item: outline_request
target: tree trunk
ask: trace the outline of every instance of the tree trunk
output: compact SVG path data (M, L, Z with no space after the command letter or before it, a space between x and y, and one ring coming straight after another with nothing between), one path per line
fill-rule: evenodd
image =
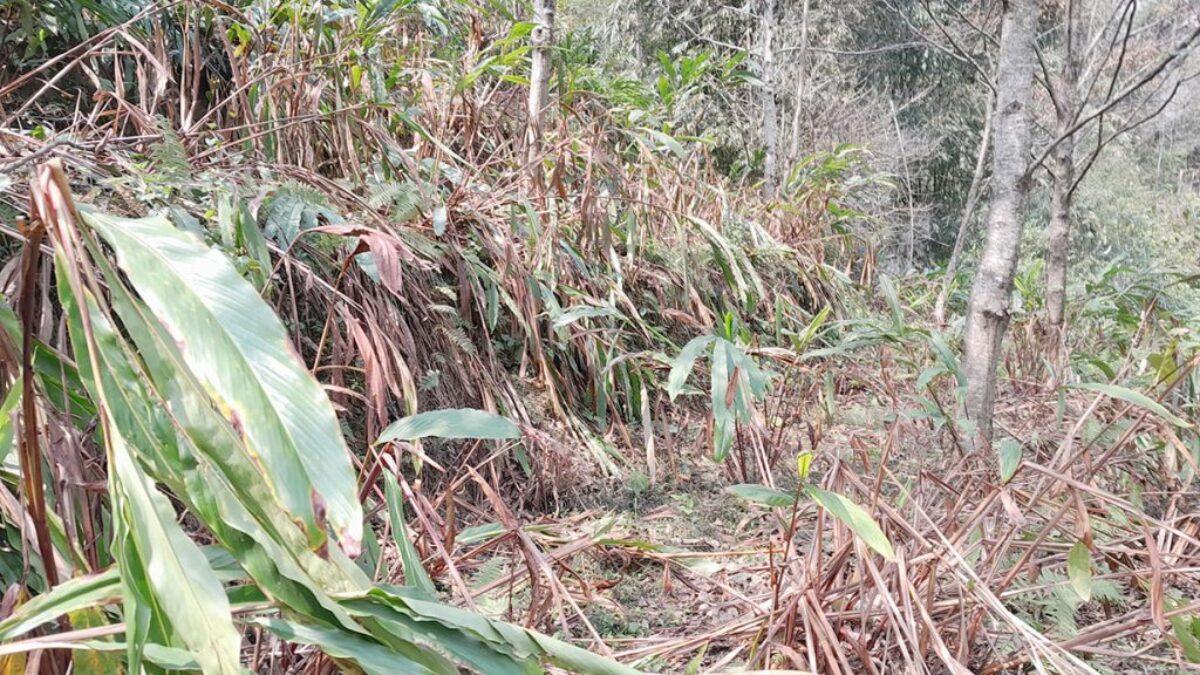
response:
M1062 338L1068 258L1069 225L1075 176L1074 135L1069 133L1053 151L1053 180L1047 258L1046 303L1049 323L1057 345ZM1080 68L1080 52L1078 42L1080 30L1078 0L1068 0L1066 6L1065 28L1066 34L1066 55L1062 66L1056 113L1057 131L1059 135L1067 134L1074 122L1076 112L1077 86Z
M1047 254L1046 303L1049 323L1056 340L1060 338L1063 326L1068 258L1069 223L1072 200L1071 189L1074 176L1073 138L1067 138L1055 149L1053 157L1053 181L1050 210L1049 235Z
M994 107L994 99L989 93L985 110L984 124L972 179L958 226L955 241L935 304L934 316L937 327L943 330L946 326L945 307L950 289L955 280L964 245L968 235L968 229L980 196L988 152L990 146Z
M966 324L963 365L967 377L966 414L975 424L984 443L990 443L996 383L996 370L1008 321L1013 283L1020 247L1028 180L1025 176L1030 145L1029 112L1028 103L1031 96L1037 16L1037 0L1008 0L1005 5L997 71L997 117L993 142L992 188L984 250L972 289Z
M778 153L777 106L775 97L773 35L775 20L775 0L764 0L760 19L762 46L762 131L765 148L763 196L767 199L773 199L776 194L778 182Z
M801 19L801 27L799 51L796 58L797 62L797 70L791 133L791 142L789 160L793 166L800 160L800 153L802 114L806 94L807 78L808 36L808 20L810 4L810 0L803 0Z
M554 41L554 31L556 0L534 0L535 26L531 34L532 53L528 108L527 149L527 159L533 184L538 187L541 183L541 153L545 113L551 72L551 51Z

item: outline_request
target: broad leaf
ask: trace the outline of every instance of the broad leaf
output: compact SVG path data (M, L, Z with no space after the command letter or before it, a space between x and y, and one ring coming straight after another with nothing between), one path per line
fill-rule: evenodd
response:
M1082 383L1069 386L1073 388L1095 391L1145 409L1177 426L1187 428L1193 426L1189 422L1169 411L1165 406L1142 393L1121 386L1103 383Z
M361 599L349 600L353 604L369 603L387 607L400 614L407 615L419 622L436 622L444 627L454 629L452 633L473 635L498 648L509 651L518 658L533 657L538 659L547 658L559 666L573 672L591 675L636 675L637 671L627 666L548 636L516 625L490 619L482 615L454 607L406 596L404 590L378 586Z
M739 484L727 488L728 492L741 499L750 503L776 507L790 507L795 503L796 495L779 490L756 484Z
M11 615L0 621L0 642L8 642L25 633L60 616L83 609L100 606L118 601L121 592L118 575L114 568L102 573L74 578L61 583L50 591L37 596L18 606Z
M719 463L724 462L731 450L735 432L735 425L733 407L738 397L740 375L732 362L729 342L721 340L714 345L711 370L711 409L713 417L713 443L714 459Z
M709 335L694 338L687 343L673 362L669 373L667 390L669 396L672 401L681 393L694 366L695 361L707 345L711 344L717 337Z
M1001 483L1007 483L1014 475L1022 459L1022 448L1020 442L1012 438L1003 438L997 445L999 456L1000 477Z
M422 413L397 420L387 427L380 435L375 443L380 444L400 440L414 440L426 437L482 439L515 439L520 437L520 429L509 419L483 411L471 409L447 409Z
M823 508L846 525L868 545L888 560L894 559L895 555L891 544L877 523L865 509L839 494L822 490L812 486L805 486L806 493Z
M1077 541L1070 550L1067 563L1068 577L1073 590L1085 602L1090 600L1092 587L1092 573L1090 557L1090 551L1084 541Z
M119 503L128 510L122 516L127 519L130 535L145 568L145 573L160 610L168 617L178 636L194 655L205 672L239 672L241 637L232 622L230 607L222 585L209 565L204 554L179 526L168 501L152 484L135 464L117 429L112 429L110 455L113 459L113 483L123 496Z
M259 618L253 622L289 642L315 646L334 659L350 661L370 675L430 675L435 672L422 664L406 658L396 651L360 635L344 631L273 618Z
M116 251L118 263L138 293L173 337L187 366L205 386L265 470L263 474L291 512L302 519L311 545L318 548L325 538L319 511L329 521L347 553L357 554L362 534L362 509L356 497L356 480L334 411L323 391L299 361L278 318L222 254L177 230L162 218L124 219L88 211L83 216Z

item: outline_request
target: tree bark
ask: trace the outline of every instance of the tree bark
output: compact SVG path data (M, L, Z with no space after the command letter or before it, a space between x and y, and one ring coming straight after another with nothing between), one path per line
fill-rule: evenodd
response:
M993 143L992 188L984 250L972 288L966 323L963 365L967 380L965 410L967 417L975 423L980 438L988 445L992 437L996 374L1004 334L1007 328L1013 283L1020 247L1028 182L1025 176L1030 146L1029 102L1033 77L1038 0L1007 0L1004 11L997 71L997 115Z
M796 58L796 64L797 70L791 131L791 142L789 160L793 165L799 161L800 153L802 114L806 95L807 79L807 63L809 43L808 36L808 20L810 5L810 0L803 0L801 16L801 27L799 51Z
M1068 249L1070 218L1075 177L1075 135L1069 132L1074 122L1077 104L1077 90L1080 67L1079 31L1079 0L1067 0L1065 12L1066 52L1061 71L1056 108L1057 133L1064 139L1053 151L1053 177L1047 257L1046 302L1049 323L1057 343L1062 336L1068 263Z
M767 200L775 198L778 182L778 138L777 119L778 115L775 95L773 34L775 21L775 0L763 0L763 6L760 18L760 27L762 43L762 132L765 149L763 195Z
M1053 181L1050 210L1049 237L1047 253L1046 304L1050 328L1057 335L1061 335L1065 306L1065 292L1068 263L1069 222L1072 203L1071 187L1074 175L1074 138L1066 138L1055 150L1053 157Z
M554 32L556 0L534 0L535 25L531 35L532 52L528 107L527 148L527 160L533 184L538 187L541 183L541 153L545 115L551 72L551 49L554 43Z
M987 156L991 141L994 106L994 99L989 93L985 110L984 126L981 135L974 172L957 230L955 242L942 281L942 285L935 303L934 316L937 327L943 330L946 326L945 307L950 289L955 280L964 245L968 235L968 229L979 199L987 163Z

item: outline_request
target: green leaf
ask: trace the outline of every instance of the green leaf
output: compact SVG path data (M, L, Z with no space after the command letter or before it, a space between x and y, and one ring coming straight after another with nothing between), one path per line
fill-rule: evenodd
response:
M1179 642L1185 658L1191 663L1200 663L1200 643L1194 629L1194 621L1185 615L1175 615L1170 617L1174 635Z
M839 494L822 490L812 486L805 486L805 492L824 509L846 525L868 545L888 560L894 559L895 555L891 544L877 523L865 509Z
M890 278L882 274L879 278L879 286L890 309L892 314L892 329L897 332L901 331L904 326L903 312L898 297L896 290Z
M370 675L389 675L393 673L400 675L429 675L434 672L422 664L409 659L394 650L360 635L345 631L274 618L258 618L251 622L265 628L277 636L289 642L315 646L334 659L352 661Z
M1180 427L1187 428L1193 426L1189 422L1170 412L1166 407L1142 393L1116 385L1101 383L1081 383L1073 385L1067 385L1073 388L1095 391L1145 409Z
M11 383L9 391L0 405L0 464L4 463L14 446L15 434L15 425L13 419L13 413L21 399L22 383L22 376L17 376L15 380Z
M793 342L793 346L796 351L802 351L811 343L831 313L831 307L826 304L813 318L804 330Z
M75 655L73 659L72 675L110 675L121 672L121 659L119 655L112 652L118 647L124 649L124 645L116 645L109 637L95 642L112 644L115 649L91 649ZM69 616L71 628L76 631L91 628L102 628L110 625L105 613L95 606L73 611Z
M363 600L384 605L400 613L406 614L420 622L435 622L458 632L472 634L487 642L512 653L518 658L529 657L548 658L559 666L573 672L591 675L636 675L638 671L622 664L532 630L504 622L490 619L482 615L454 607L406 596L403 590L378 586L369 592ZM353 603L362 601L349 600Z
M102 573L74 578L61 583L48 592L37 596L18 606L11 615L0 621L0 642L8 642L25 633L62 615L88 608L116 602L121 594L119 579L116 569L110 569Z
M133 429L155 427L153 419L144 419L156 409L167 408L176 427L179 449L173 437L159 438L148 448L132 448L145 456L143 460L168 470L153 477L170 485L266 593L280 600L294 611L331 624L355 626L348 614L327 595L324 589L348 590L367 587L367 579L349 577L337 562L338 548L327 549L325 558L309 548L309 541L262 475L263 467L249 455L238 432L214 407L203 387L184 364L175 343L141 302L132 297L119 275L93 247L96 262L109 282L112 303L130 336L148 374L154 395L139 405L132 394L125 398L125 387L117 388L109 403L128 402L124 411L114 406ZM108 364L108 352L101 348L102 363L118 374L121 364ZM64 297L63 306L74 306L69 297ZM165 454L167 462L155 459ZM95 326L107 325L96 319ZM109 344L101 338L98 346ZM120 378L111 375L106 382Z
M419 590L432 600L437 598L436 588L422 564L421 560L408 536L400 492L395 477L390 472L384 472L386 498L392 530L392 534L400 553L405 582Z
M747 502L774 507L789 507L794 504L796 497L795 493L790 493L756 484L740 484L726 488L729 493Z
M1090 551L1084 541L1077 541L1070 550L1067 563L1068 577L1072 588L1082 601L1086 602L1090 600L1092 593L1092 573L1090 557Z
M681 393L694 366L695 361L706 346L718 338L710 335L695 337L687 343L672 363L668 378L667 392L672 402Z
M734 370L727 340L720 340L714 346L711 369L711 409L713 416L713 440L714 460L719 463L724 462L732 448L735 431L734 414L730 402L736 403L738 383L736 379L730 381ZM735 389L730 392L730 386Z
M426 437L479 439L513 439L520 438L520 429L509 419L488 412L472 409L447 409L422 413L397 420L383 430L376 442L380 444L400 440L414 440Z
M328 398L299 361L279 319L224 255L174 228L162 218L124 219L83 209L84 218L114 248L119 265L141 297L173 337L189 370L202 382L225 417L243 435L246 446L264 467L262 476L304 525L311 545L317 549L325 539L325 530L316 513L323 512L347 553L357 554L361 539L363 518L348 450Z
M597 307L584 305L571 308L560 313L552 322L552 327L557 330L563 328L584 318L596 318L612 316L620 316L620 312L611 307Z
M167 616L179 637L195 655L204 672L239 672L241 637L232 622L230 607L222 585L209 565L205 555L180 527L166 497L157 491L135 463L118 430L111 428L112 483L122 496L118 505L124 507L130 535L144 566L146 577L157 601L158 608Z
M1000 478L1002 483L1008 483L1015 473L1022 459L1022 447L1019 441L1012 438L1003 438L997 445L999 456Z
M49 649L61 649L101 653L120 652L128 650L128 645L117 641L97 640L82 640L78 641L60 640L49 640L43 636L33 640L3 643L0 647L0 664L9 655ZM185 650L154 643L144 645L145 659L169 671L192 670L200 670L199 665L191 654ZM75 673L78 672L79 656L75 656ZM108 671L110 674L124 672L121 668Z
M806 451L799 454L796 459L798 478L802 481L807 480L813 458L812 452Z

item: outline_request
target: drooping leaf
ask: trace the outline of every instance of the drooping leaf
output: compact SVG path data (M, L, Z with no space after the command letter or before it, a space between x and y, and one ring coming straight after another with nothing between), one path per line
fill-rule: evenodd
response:
M585 305L584 306L574 307L560 313L552 322L552 327L557 330L564 328L584 318L595 318L613 316L620 316L620 312L611 307L597 307Z
M114 248L119 265L148 306L171 333L188 368L207 387L222 412L240 432L265 469L263 475L292 513L301 518L314 549L324 540L324 528L316 513L321 510L348 553L357 554L362 530L362 508L356 498L356 481L333 409L323 391L299 362L278 318L221 253L178 231L161 218L125 219L84 210L84 218Z
M179 526L165 496L159 493L136 465L118 430L113 429L111 435L114 485L123 495L122 503L128 510L123 516L128 519L130 535L144 564L146 576L160 609L169 619L178 636L194 655L205 672L239 672L241 637L233 625L229 603L221 584L197 545Z
M206 392L187 367L176 346L146 306L130 294L114 269L97 255L97 263L108 280L113 306L134 342L156 394L171 410L180 446L186 446L189 457L182 476L159 475L154 478L171 483L177 495L185 498L198 516L258 584L272 596L285 602L292 610L334 625L353 627L352 619L326 594L328 590L348 591L366 587L366 578L353 579L332 560L309 548L308 540L261 474L263 467L255 463L232 425L213 407ZM152 448L158 453L175 453L171 438ZM143 427L152 427L153 422L130 420ZM332 558L338 549L326 551ZM129 640L131 647L141 643Z
M889 560L895 559L895 555L892 545L876 522L867 511L842 495L817 488L813 486L805 486L806 493L823 508L847 526L870 547Z
M397 420L384 429L376 441L379 444L402 440L414 440L427 437L476 439L515 439L520 437L520 429L510 420L501 416L475 409L447 409L421 413Z
M1069 386L1073 388L1095 391L1145 409L1179 427L1188 428L1193 424L1169 411L1165 406L1142 393L1122 386L1104 383L1080 383Z
M794 504L796 497L795 493L790 493L756 484L739 484L727 488L728 492L741 499L750 503L775 507L790 507Z
M355 633L275 618L256 618L253 623L290 642L315 646L333 658L352 662L370 675L432 675L436 672L422 664L409 659L394 650Z
M1084 541L1076 541L1068 555L1068 576L1072 588L1082 601L1086 602L1090 600L1092 593L1092 573L1090 557L1090 551Z
M537 632L516 625L490 619L482 615L447 605L422 600L404 595L403 589L378 586L366 594L362 601L381 604L408 615L421 622L435 622L445 627L472 634L487 642L512 653L518 658L531 657L550 660L559 666L573 672L591 675L635 675L638 671L612 660ZM352 603L360 601L347 600Z

